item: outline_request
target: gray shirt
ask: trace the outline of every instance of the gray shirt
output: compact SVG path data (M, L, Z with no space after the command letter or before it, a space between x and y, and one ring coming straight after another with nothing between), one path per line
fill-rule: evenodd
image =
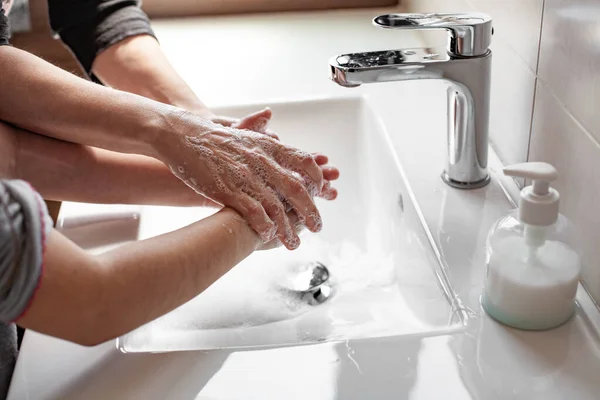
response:
M140 8L141 0L47 0L51 27L56 37L60 38L70 49L88 75L92 76L92 64L98 54L114 44L128 37L144 34L155 37L148 18ZM7 18L4 11L0 11L0 45L9 45L10 33ZM0 0L1 9L4 0Z
M45 239L51 230L53 225L44 202L37 192L26 182L19 180L0 180L0 396L6 397L17 355L16 332L13 321L24 315L39 285L43 270L43 259Z

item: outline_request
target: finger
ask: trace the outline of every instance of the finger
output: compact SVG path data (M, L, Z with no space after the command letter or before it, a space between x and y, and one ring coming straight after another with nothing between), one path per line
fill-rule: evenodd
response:
M272 112L269 107L262 110L249 115L241 119L236 123L232 127L239 129L244 129L262 133L266 134L267 126L272 116Z
M338 194L337 189L336 189L331 186L329 181L326 181L326 182L323 189L319 194L318 196L327 200L333 200L338 197L337 196Z
M267 127L263 133L268 136L269 136L274 139L278 141L280 140L279 136L269 129Z
M294 229L295 233L299 236L301 232L306 228L299 220L295 212L291 211L286 213L287 217ZM268 250L276 248L282 246L282 242L278 237L262 247L262 250Z
M321 168L323 174L323 178L328 181L335 180L339 178L339 171L337 168L329 166L325 166L329 161L328 157L322 154L318 153L314 153L313 156L316 162Z
M317 165L321 166L327 164L329 161L328 157L322 154L318 153L314 153L313 156Z
M223 126L230 127L237 123L239 119L229 117L221 116L215 116L209 119L216 124L219 124Z
M276 158L278 162L282 167L299 173L308 178L308 187L311 193L315 195L320 192L324 184L323 175L321 169L311 154L292 147L281 144L279 150L276 154Z
M270 218L260 202L243 192L236 194L236 199L231 203L235 204L234 208L241 216L245 218L251 228L255 230L263 242L266 243L274 237L276 227L274 223Z
M301 235L300 234L306 227L299 219L295 211L290 211L286 213L286 214L290 222L290 223L294 230L297 235Z
M296 233L292 223L288 219L286 206L288 206L277 193L265 183L269 176L264 163L259 163L248 169L240 167L241 173L236 175L243 178L243 182L239 182L245 193L251 197L259 201L269 217L275 223L275 230L272 235L276 234L279 239L289 250L293 250L299 246L300 240ZM278 167L277 163L273 162L274 167ZM255 175L255 179L251 178L251 175ZM272 240L273 236L267 240Z
M296 249L300 244L300 240L295 227L297 216L294 220L290 220L290 213L286 213L285 207L274 190L267 186L262 189L261 201L264 208L271 219L275 222L277 231L276 234L279 241L284 244L287 249L292 250ZM296 214L292 212L291 214Z
M269 180L277 190L293 208L301 221L313 232L317 232L321 230L322 226L322 222L320 214L303 180L295 174L285 170L275 162L267 156L262 155L258 158L262 161L266 169L270 171Z
M338 169L334 167L320 167L322 168L323 178L327 181L331 181L336 180L339 178L340 174Z

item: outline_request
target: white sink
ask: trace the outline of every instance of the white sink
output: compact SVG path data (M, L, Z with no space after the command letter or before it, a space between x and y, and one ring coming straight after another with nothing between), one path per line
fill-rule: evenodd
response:
M358 338L369 338L406 334L442 332L463 327L466 320L449 299L455 299L423 226L411 192L385 130L365 98L357 97L270 104L274 113L272 127L284 141L309 151L318 151L328 155L343 174L337 183L340 197L334 202L317 201L325 224L320 234L303 234L301 248L292 252L283 249L256 253L241 263L201 295L170 313L120 338L117 345L123 352L157 352L179 350L276 346ZM280 284L295 265L318 260L329 268L334 295L323 304L312 306L278 290ZM139 239L144 239L173 230L210 215L211 211L199 208L142 207ZM257 105L216 110L222 115L243 116L263 106Z

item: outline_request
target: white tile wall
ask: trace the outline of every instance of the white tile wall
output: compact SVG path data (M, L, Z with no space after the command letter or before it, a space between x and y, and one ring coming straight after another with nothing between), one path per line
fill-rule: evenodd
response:
M521 163L527 160L532 113L536 79L535 75L507 44L501 42L492 44L492 50L493 63L492 70L490 122L490 138L496 151L505 164Z
M490 131L492 143L505 164L528 160L535 161L539 160L551 162L558 168L560 177L556 185L562 194L561 211L574 221L582 233L584 248L584 266L583 281L590 292L600 303L600 206L600 127L600 0L405 0L401 2L407 10L418 12L455 12L474 10L490 13L494 21L492 90Z
M545 0L543 27L541 37L537 95L534 110L534 123L532 129L530 160L549 160L556 165L560 174L559 187L562 191L562 212L573 219L583 234L584 252L584 264L583 279L586 286L596 300L600 302L600 210L598 206L600 198L600 3L596 0Z
M545 161L554 165L559 170L559 178L553 185L561 194L561 211L580 229L584 255L584 263L583 278L586 286L596 299L600 299L600 269L597 264L600 259L600 209L597 204L600 199L600 145L569 112L565 107L553 94L545 84L539 82L537 90L531 144L530 160Z
M540 57L539 78L556 94L559 99L588 131L600 140L600 0L546 0L545 7L543 34Z
M484 12L492 16L495 28L494 42L500 42L508 46L513 52L510 57L514 57L514 52L524 62L531 71L535 72L537 68L541 24L543 5L543 0L467 0L476 11Z

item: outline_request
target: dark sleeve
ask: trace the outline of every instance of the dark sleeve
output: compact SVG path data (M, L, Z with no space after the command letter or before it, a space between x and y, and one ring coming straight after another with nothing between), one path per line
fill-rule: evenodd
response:
M91 75L91 70L94 59L98 54L112 45L130 36L145 34L155 37L146 14L141 10L138 0L48 0L50 23L52 29L72 51L88 75Z
M2 7L2 0L0 0L0 46L3 45L7 45L9 44L10 34L10 30L8 18L5 14L5 12L3 8Z

